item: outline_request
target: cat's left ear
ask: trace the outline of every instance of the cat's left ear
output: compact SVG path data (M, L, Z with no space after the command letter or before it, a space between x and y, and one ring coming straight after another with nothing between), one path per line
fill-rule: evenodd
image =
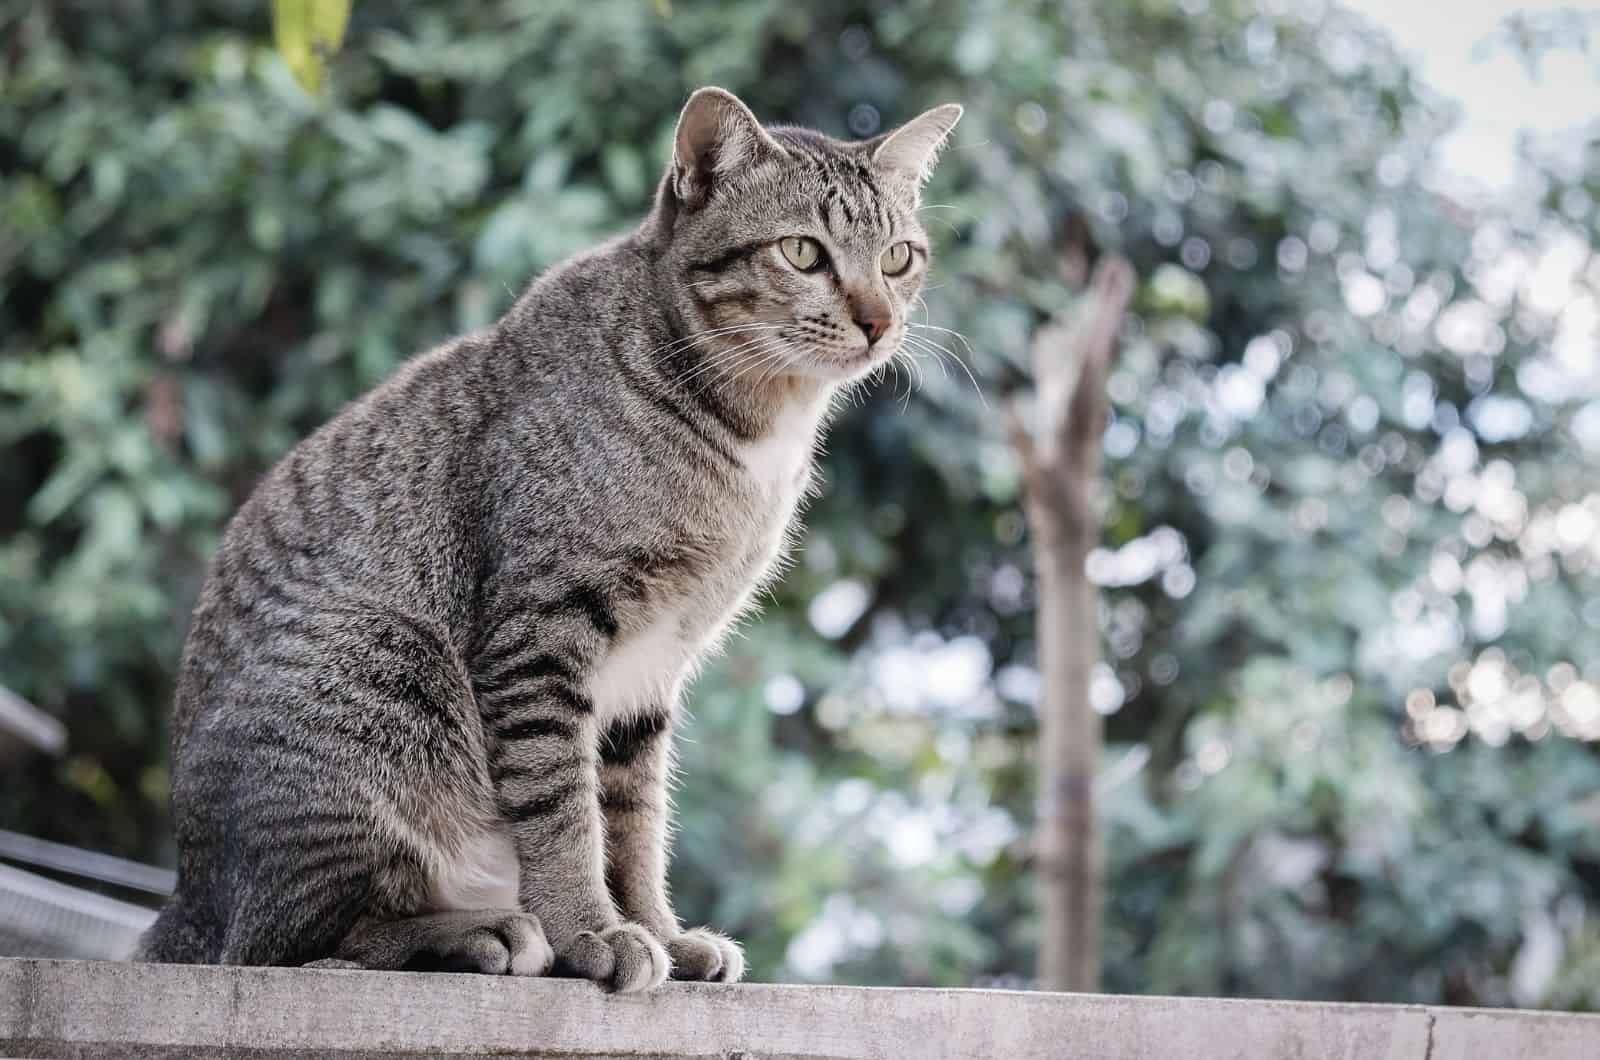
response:
M938 156L963 113L963 108L957 104L946 104L931 109L879 138L871 148L872 163L882 170L895 173L920 187L931 175Z
M687 207L696 208L705 201L716 182L765 158L785 154L744 103L731 93L717 87L704 87L692 94L681 113L674 138L673 180L678 197Z

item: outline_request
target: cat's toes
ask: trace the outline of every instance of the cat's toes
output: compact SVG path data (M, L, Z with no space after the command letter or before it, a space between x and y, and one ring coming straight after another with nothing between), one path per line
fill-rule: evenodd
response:
M590 931L580 931L558 947L556 954L556 973L563 976L593 980L599 982L609 982L616 967L616 959L612 949L597 933Z
M559 947L555 957L558 974L596 981L616 992L623 993L650 989L661 984L671 972L671 961L662 945L641 925L625 922L598 932L581 931Z
M526 976L542 975L552 966L554 955L536 918L524 913L507 913L458 936L439 956L440 970L496 975L506 974Z
M624 923L601 932L601 938L610 945L615 956L614 970L608 982L612 990L621 993L635 992L654 988L664 982L672 971L672 963L667 952L651 933L638 924Z
M509 920L504 927L504 938L507 943L510 957L506 973L517 976L541 976L549 972L555 962L555 954L547 939L537 918L531 915L523 914Z
M730 938L706 928L696 928L678 935L667 942L667 950L672 962L672 975L674 979L733 983L740 980L744 972L744 958L741 946Z

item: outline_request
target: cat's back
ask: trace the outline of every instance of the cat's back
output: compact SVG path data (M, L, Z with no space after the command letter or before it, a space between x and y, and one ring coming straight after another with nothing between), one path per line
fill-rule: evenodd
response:
M476 516L472 500L482 442L503 410L505 381L496 378L490 353L491 335L482 331L459 337L412 358L393 376L346 407L298 445L268 473L229 524L221 554L250 553L285 564L322 564L331 584L338 584L345 566L357 565L369 591L412 573L403 566L419 552L431 552Z

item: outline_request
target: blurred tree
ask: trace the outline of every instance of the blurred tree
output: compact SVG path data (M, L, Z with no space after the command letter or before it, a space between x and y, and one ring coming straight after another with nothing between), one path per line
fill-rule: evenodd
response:
M1090 992L1099 990L1103 902L1103 858L1094 786L1102 767L1103 729L1090 697L1093 672L1100 661L1098 594L1088 579L1087 560L1101 533L1102 441L1107 421L1106 381L1114 362L1117 337L1137 281L1126 262L1113 256L1099 263L1076 321L1054 321L1034 336L1035 420L1030 429L1016 406L1010 406L1010 436L1022 468L1025 507L1033 545L1038 597L1039 713L1039 819L1036 845L1041 909L1039 980L1045 989ZM1083 247L1069 247L1065 264L1070 269L1085 255Z
M347 399L444 335L491 322L533 272L633 222L646 208L677 107L695 85L723 83L766 116L862 137L949 98L969 108L926 207L940 241L924 322L922 360L838 422L800 560L768 612L693 691L674 883L688 913L745 937L757 975L900 983L1023 982L1040 934L1031 888L1038 660L1018 465L983 401L1025 381L1029 335L1073 298L1053 262L1060 232L1075 223L1146 276L1108 390L1106 544L1088 555L1106 653L1089 686L1112 752L1097 785L1107 849L1107 988L1357 999L1593 1004L1594 930L1583 913L1600 895L1600 643L1596 245L1600 136L1528 151L1526 183L1509 207L1452 201L1430 161L1451 120L1379 32L1324 0L1152 0L1113 6L946 0L815 4L539 0L355 6L347 41L312 100L274 50L266 6L247 0L127 0L110 19L96 5L0 3L0 680L68 724L70 753L0 775L0 825L152 859L167 856L165 716L187 612L223 520L264 468Z

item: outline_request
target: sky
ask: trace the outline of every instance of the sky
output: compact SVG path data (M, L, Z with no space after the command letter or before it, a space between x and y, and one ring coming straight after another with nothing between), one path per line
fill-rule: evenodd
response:
M1441 161L1452 173L1481 184L1487 191L1504 191L1512 182L1517 134L1522 129L1549 135L1600 117L1600 83L1575 49L1551 54L1542 62L1539 80L1531 80L1523 64L1504 47L1483 55L1478 47L1508 14L1587 6L1573 3L1521 3L1509 0L1347 0L1346 4L1386 28L1420 68L1426 81L1438 92L1459 102L1464 109L1460 127L1443 146Z

